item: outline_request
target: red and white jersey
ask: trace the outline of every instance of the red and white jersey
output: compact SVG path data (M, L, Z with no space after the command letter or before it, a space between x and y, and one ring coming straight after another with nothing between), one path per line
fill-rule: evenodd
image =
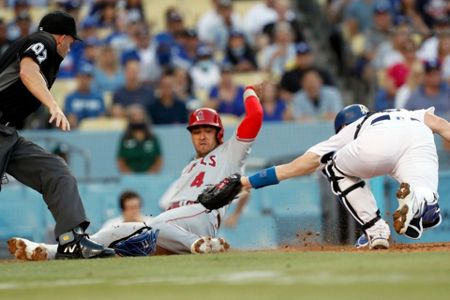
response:
M169 208L173 204L182 201L195 201L197 197L207 186L216 184L224 178L234 173L238 173L243 174L244 170L244 163L250 151L251 146L254 139L248 140L244 140L238 139L235 132L231 138L219 146L204 157L195 159L188 164L183 170L181 175L169 188L162 197L159 202L161 207L165 209Z
M408 134L408 122L419 122L426 126L424 123L424 117L426 112L434 113L434 107L431 108L411 111L402 109L396 110L389 110L375 113L368 117L359 130L358 137L363 135L373 129L382 127L386 129L404 127L405 131L405 134ZM321 156L340 149L354 140L357 128L361 123L364 117L344 127L338 134L334 135L328 139L313 146L307 150ZM376 143L378 141L373 140L372 143ZM390 145L394 148L397 145Z

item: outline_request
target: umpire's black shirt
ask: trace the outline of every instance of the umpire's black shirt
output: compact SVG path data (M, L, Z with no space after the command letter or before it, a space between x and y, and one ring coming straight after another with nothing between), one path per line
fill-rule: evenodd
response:
M41 102L29 92L20 79L20 60L25 57L30 57L39 65L41 74L44 76L49 90L54 82L61 63L63 59L56 51L56 41L50 33L40 31L20 39L12 44L0 58L0 111L2 115L0 118L0 123L4 123L8 122L12 125L19 125L30 114L39 108Z

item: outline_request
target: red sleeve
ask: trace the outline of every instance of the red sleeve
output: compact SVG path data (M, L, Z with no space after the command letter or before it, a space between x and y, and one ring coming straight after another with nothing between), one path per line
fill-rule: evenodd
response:
M249 86L245 88L244 97L244 104L246 113L244 118L239 125L237 129L237 138L241 140L253 140L257 135L262 125L263 117L263 109L261 105L260 101L255 92L253 87Z

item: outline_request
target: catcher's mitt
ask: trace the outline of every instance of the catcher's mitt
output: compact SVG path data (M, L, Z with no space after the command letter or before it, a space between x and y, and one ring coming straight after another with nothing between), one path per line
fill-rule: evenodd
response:
M197 201L201 203L204 207L210 210L217 209L229 204L236 196L241 190L242 186L240 179L241 176L237 173L225 178L217 184L213 186L208 187L198 196Z

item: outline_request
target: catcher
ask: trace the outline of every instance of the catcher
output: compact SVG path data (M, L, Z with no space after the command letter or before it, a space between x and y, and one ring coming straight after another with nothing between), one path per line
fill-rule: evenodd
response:
M224 252L230 247L224 239L216 237L219 228L226 213L227 205L221 205L214 209L208 209L197 201L199 194L207 187L216 184L218 179L236 173L241 173L252 144L260 130L263 118L263 110L256 92L260 93L262 85L246 87L244 94L244 103L246 114L234 133L227 141L223 142L224 130L219 114L215 110L208 108L201 108L194 111L190 117L187 128L191 135L192 142L196 152L196 156L183 170L180 177L172 184L160 200L160 204L167 209L148 224L155 230L159 230L157 241L157 254L168 254ZM10 252L17 257L16 253L26 253L25 258L33 260L52 259L54 254L50 249L53 245L38 244L19 238L10 239ZM146 224L129 222L121 224L112 228L106 228L92 236L92 239L103 245L107 245L121 237L126 237L128 233L133 233Z
M390 228L382 218L373 195L363 179L389 174L401 184L397 192L398 208L393 215L393 225L397 233L416 239L420 238L424 229L430 229L438 226L442 220L438 203L438 159L433 134L436 133L450 143L450 123L434 114L434 108L413 111L401 110L392 110L370 113L364 105L351 105L340 111L335 120L335 136L312 147L304 154L289 163L265 169L253 175L247 177L236 174L225 179L199 196L198 200L209 209L216 209L222 205L227 205L241 189L261 188L290 178L309 174L320 168L331 184L332 191L337 195L351 214L362 227L371 249L384 249L389 247Z

